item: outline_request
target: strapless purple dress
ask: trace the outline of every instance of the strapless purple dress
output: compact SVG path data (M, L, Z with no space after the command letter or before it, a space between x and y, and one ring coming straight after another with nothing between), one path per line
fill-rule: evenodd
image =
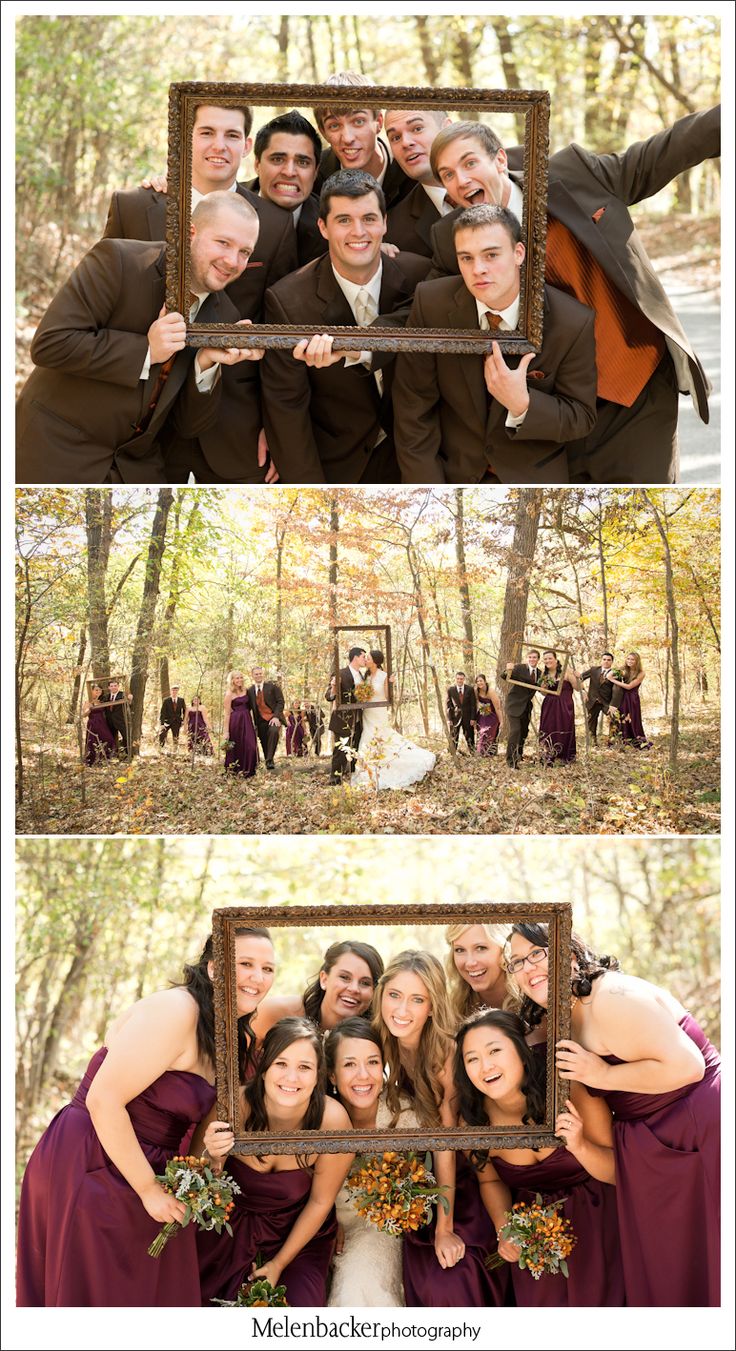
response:
M246 777L252 777L256 772L258 761L258 755L256 735L247 695L233 697L230 714L228 740L234 744L227 750L225 758L225 768L234 773L239 773Z
M174 1236L158 1259L151 1258L146 1251L162 1226L148 1215L139 1198L103 1150L86 1107L86 1094L108 1051L103 1047L94 1054L72 1102L55 1116L30 1157L23 1181L18 1228L18 1306L73 1307L198 1306L200 1301L197 1257L193 1224ZM169 1158L176 1154L188 1129L211 1110L216 1089L198 1074L168 1070L126 1106L139 1144L155 1172L162 1173Z
M548 1158L531 1164L515 1165L495 1156L492 1160L494 1169L511 1190L513 1201L530 1202L538 1192L546 1203L564 1198L564 1205L561 1212L571 1223L577 1242L568 1260L569 1277L546 1274L535 1280L528 1270L523 1270L515 1263L509 1266L517 1306L566 1306L570 1307L621 1306L625 1303L623 1274L617 1217L615 1187L592 1178L568 1150L560 1146Z
M107 722L105 710L93 706L90 710L87 721L85 743L85 763L90 766L111 758L115 748L115 737Z
M456 1157L456 1189L452 1230L466 1243L466 1251L462 1260L450 1269L443 1269L438 1262L434 1247L435 1219L421 1230L405 1234L402 1246L405 1299L407 1307L499 1307L509 1302L509 1279L506 1265L490 1271L484 1266L484 1257L496 1251L497 1243L493 1225L482 1201L476 1175L464 1154L457 1152Z
M478 715L477 719L478 731L478 738L476 752L479 756L492 756L496 754L500 724L498 716L490 700L484 700L479 695L478 700Z
M563 681L560 696L550 695L544 696L539 723L539 741L541 758L548 764L558 761L566 763L573 761L576 757L575 717L572 685L567 681Z
M224 1167L239 1184L242 1193L234 1198L236 1205L231 1215L232 1239L225 1233L199 1232L198 1237L202 1305L209 1305L213 1298L234 1300L242 1283L248 1278L258 1254L265 1263L280 1250L307 1202L312 1184L312 1171L299 1168L265 1173L249 1166L243 1157L229 1156ZM326 1305L326 1282L337 1231L337 1220L333 1207L320 1229L283 1271L279 1283L285 1284L287 1304L294 1307L321 1307Z
M706 1069L702 1080L667 1093L636 1093L588 1089L605 1098L614 1115L614 1139L617 1175L616 1189L627 1305L634 1306L718 1306L720 1302L720 1057L689 1013L679 1024L703 1054ZM604 1056L608 1064L624 1063L613 1056Z
M653 743L647 739L643 727L640 702L640 686L630 690L623 690L620 708L622 740L624 744L634 745L638 749L650 749Z
M209 731L203 716L199 710L189 709L187 715L188 748L190 752L195 749L207 755L213 755L213 749Z

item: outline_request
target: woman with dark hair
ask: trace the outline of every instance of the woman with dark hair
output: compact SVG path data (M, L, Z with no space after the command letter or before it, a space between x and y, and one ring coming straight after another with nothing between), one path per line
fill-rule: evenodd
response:
M618 721L620 727L622 744L632 745L637 749L650 749L653 743L647 739L643 728L639 689L645 677L640 655L637 651L631 651L626 656L621 680L609 673L606 676L610 683L623 690Z
M20 1207L18 1243L18 1304L22 1306L199 1306L198 1260L191 1226L154 1261L146 1253L162 1224L184 1218L184 1206L155 1181L191 1129L212 1107L215 1095L212 947L209 938L197 964L185 967L183 983L140 1000L112 1021L103 1045L92 1058L73 1101L57 1114L32 1154L24 1177ZM238 1014L247 1018L273 981L273 950L266 930L243 930L235 938Z
M403 1124L407 1105L423 1129L448 1129L458 1124L452 1072L455 1022L448 997L442 964L428 952L408 950L393 957L379 983L372 1026L379 1032L388 1073L385 1093L391 1128ZM502 1305L505 1280L487 1270L483 1260L494 1244L494 1235L480 1200L475 1176L462 1155L443 1150L433 1155L438 1184L445 1186L449 1212L438 1206L431 1224L416 1232L407 1233L403 1248L405 1303L411 1307L477 1307Z
M409 787L423 779L436 765L436 754L418 746L404 737L390 725L387 702L389 697L388 676L383 668L384 654L378 649L372 649L367 657L365 683L371 686L371 695L365 703L361 701L362 717L362 729L355 770L350 779L350 787L371 787L377 789L397 789Z
M502 713L499 696L489 685L485 673L476 675L475 690L477 709L478 740L476 746L476 753L480 756L488 757L497 755L498 742Z
M383 970L383 959L372 945L354 940L334 942L326 951L320 969L301 996L284 996L265 1001L258 1014L256 1032L259 1038L263 1038L270 1027L283 1017L306 1016L322 1031L330 1030L346 1018L361 1015L369 1016L375 988Z
M105 708L101 707L103 690L99 684L93 683L90 687L90 699L83 705L83 713L87 718L85 741L85 762L89 767L111 758L115 748L115 736L107 722Z
M352 1204L346 1189L342 1188L337 1199L338 1235L328 1304L334 1307L398 1307L404 1305L402 1274L402 1237L381 1230L359 1215ZM385 1104L383 1051L380 1034L364 1018L352 1017L338 1024L325 1038L324 1045L328 1080L335 1094L349 1115L353 1129L359 1132L390 1128L392 1116ZM401 1110L398 1124L401 1129L419 1128L417 1118L408 1103Z
M641 1306L713 1306L719 1304L720 1236L720 1062L718 1054L687 1010L663 988L620 972L614 959L597 956L579 936L573 935L571 994L572 1039L557 1043L557 1071L562 1078L585 1085L591 1095L604 1097L613 1114L618 1208L627 1304ZM547 1007L547 926L519 924L513 927L507 966L528 1006ZM700 1236L696 1245L682 1240L688 1233Z
M335 1200L354 1156L350 1154L310 1154L306 1140L303 1154L254 1154L229 1158L226 1168L242 1188L229 1221L234 1235L205 1231L198 1235L202 1303L207 1305L214 1299L234 1300L243 1283L255 1277L286 1286L286 1298L290 1306L319 1307L326 1303L326 1280L336 1233ZM242 1130L293 1133L350 1130L350 1120L342 1105L325 1095L326 1075L321 1038L312 1023L303 1018L284 1018L268 1030L254 1075L241 1090ZM209 1118L195 1135L195 1151L202 1140L216 1168L221 1168L235 1140L231 1125Z
M194 695L187 710L187 727L188 749L208 756L213 754L213 747L211 742L208 713L198 696Z
M499 1254L509 1262L516 1303L521 1306L621 1306L624 1302L614 1185L615 1177L610 1111L577 1084L555 1124L555 1133L566 1142L557 1148L492 1148L475 1157L482 1197L498 1235L514 1202L532 1202L540 1194L543 1204L563 1199L562 1213L570 1222L578 1243L568 1261L569 1279L544 1274L538 1279L518 1265L519 1250L509 1241L499 1237ZM545 1064L527 1044L524 1026L517 1014L492 1009L471 1016L458 1031L454 1070L461 1121L471 1128L500 1130L514 1126L540 1124L545 1118Z
M557 688L562 669L555 650L548 650L543 653L543 672L539 689L544 696L539 723L540 758L544 764L549 766L556 762L569 763L576 758L575 716L573 696L573 689L580 688L580 680L573 669L566 671L559 695L545 694L545 689Z

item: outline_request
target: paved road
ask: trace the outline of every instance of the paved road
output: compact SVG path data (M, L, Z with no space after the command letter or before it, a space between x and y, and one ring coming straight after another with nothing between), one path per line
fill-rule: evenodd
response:
M710 422L704 425L695 411L690 396L681 396L679 424L680 448L680 483L720 483L721 380L720 302L705 293L684 289L679 292L670 285L666 285L667 293L704 368L713 387L709 400Z

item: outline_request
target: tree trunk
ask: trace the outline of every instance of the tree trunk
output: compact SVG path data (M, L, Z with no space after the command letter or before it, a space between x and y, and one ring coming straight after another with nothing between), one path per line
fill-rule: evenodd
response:
M307 46L310 60L312 81L316 84L319 80L314 31L313 26L313 20L311 16L307 15L304 20L306 24Z
M435 692L436 701L441 725L444 729L449 749L454 759L456 751L451 732L446 719L442 692L436 668L431 653L430 641L425 621L425 603L421 581L421 576L413 545L409 539L406 548L407 557L414 587L417 620Z
M519 489L514 526L514 534L507 563L507 576L504 599L504 607L500 633L497 674L499 680L508 662L517 662L525 628L530 581L537 541L543 498L543 489Z
M433 87L440 84L440 67L435 57L436 43L430 31L427 16L413 16L418 37L421 55L426 74L426 82L428 86Z
M281 83L288 83L288 58L289 36L289 15L281 15L280 22L277 38L278 46L278 59L277 63L278 79Z
M85 492L85 514L87 538L87 587L92 671L95 678L105 677L111 675L110 664L106 595L106 576L112 538L112 502L110 493L96 488L88 488Z
M599 495L598 506L597 529L597 537L603 617L603 639L604 647L607 648L609 643L608 620L608 601L606 568L603 541L603 506L601 497Z
M501 58L502 68L507 89L519 89L524 87L518 72L508 20L504 15L490 16L490 23L493 29ZM523 114L518 114L515 119L516 125L516 135L518 143L523 145L525 133L525 118Z
M66 719L67 726L76 722L82 674L82 670L87 644L87 634L86 625L83 624L80 630L79 644L77 653L75 674Z
M133 650L130 689L133 697L131 715L131 742L134 755L139 753L142 728L145 695L151 651L155 612L160 586L161 567L165 549L168 515L174 499L172 489L168 487L159 489L147 557L144 587Z
M660 511L655 501L647 490L642 490L642 496L652 515L661 540L664 555L666 599L670 630L670 649L672 680L672 709L670 721L670 742L669 765L674 772L677 766L679 735L679 721L681 694L681 673L679 655L679 627L670 547L667 529L667 516L666 493L662 493L662 510Z
M328 597L328 617L331 628L337 624L338 551L339 521L339 499L337 493L333 493L330 498L329 539Z
M465 548L464 517L464 490L456 487L455 492L456 514L455 519L455 547L458 572L458 583L464 634L463 649L463 661L472 667L474 659L474 637Z

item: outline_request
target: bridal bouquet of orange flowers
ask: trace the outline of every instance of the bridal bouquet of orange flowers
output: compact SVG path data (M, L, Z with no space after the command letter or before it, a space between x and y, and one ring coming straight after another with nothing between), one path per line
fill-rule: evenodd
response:
M148 1250L149 1256L159 1257L170 1238L177 1234L193 1220L204 1230L215 1229L219 1235L223 1227L232 1238L232 1230L228 1221L235 1204L233 1196L240 1193L240 1187L226 1172L215 1176L206 1157L175 1156L167 1162L165 1173L156 1177L163 1189L184 1203L186 1210L182 1220L165 1223Z
M422 1160L415 1152L400 1153L389 1151L379 1156L360 1155L355 1159L345 1184L357 1213L379 1229L398 1235L409 1230L416 1231L430 1220L433 1205L441 1204L445 1210L449 1209L443 1186L438 1185L431 1169L431 1154L427 1153Z
M373 694L373 686L369 680L365 680L356 684L354 688L354 697L358 703L365 703L369 702Z
M558 1213L565 1201L561 1200L544 1204L540 1194L536 1194L534 1203L516 1202L507 1214L507 1222L499 1231L499 1237L511 1242L521 1251L517 1262L521 1269L527 1269L536 1281L543 1274L562 1274L566 1279L569 1275L567 1260L577 1240L570 1222ZM497 1252L486 1260L486 1266L490 1268L501 1266L504 1260Z

